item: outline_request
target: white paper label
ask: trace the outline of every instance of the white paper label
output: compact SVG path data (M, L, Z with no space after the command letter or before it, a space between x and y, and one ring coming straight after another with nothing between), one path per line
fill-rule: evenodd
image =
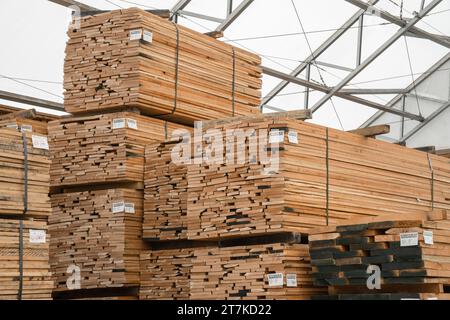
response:
M144 29L143 35L143 39L145 42L152 43L153 39L153 33L151 31L145 30Z
M29 242L32 243L46 243L46 234L45 230L36 230L30 229L29 232Z
M119 119L113 119L113 121L112 128L114 129L118 129L125 128L125 123L126 125L125 119L121 118L117 118Z
M269 143L282 143L284 140L284 131L280 130L271 130L269 134Z
M268 274L267 276L268 278L268 282L270 287L279 286L283 286L284 280L283 273L276 273L272 274Z
M40 136L32 135L32 139L33 147L36 148L49 150L49 147L47 137L43 136Z
M433 245L434 243L433 236L433 232L431 231L425 231L423 232L424 240L425 244Z
M21 132L32 132L32 126L30 125L22 125L21 128Z
M112 204L112 212L115 213L124 212L125 210L125 206L124 202L117 202Z
M298 135L296 131L289 131L288 134L288 139L290 143L293 143L298 144Z
M410 233L404 233L400 234L400 243L401 247L411 246L415 246L418 245L418 240L419 236L417 232L412 232Z
M134 203L125 203L124 207L124 211L127 213L135 213L135 208Z
M128 118L127 120L127 124L128 128L135 129L137 130L138 129L137 125L137 121L134 119L132 119Z
M286 274L286 283L287 287L297 287L297 275L295 274Z
M140 40L142 37L142 30L140 29L136 30L131 30L130 33L130 40Z
M17 124L7 124L6 127L9 128L18 129L19 128Z
M430 297L426 300L438 300L438 297Z

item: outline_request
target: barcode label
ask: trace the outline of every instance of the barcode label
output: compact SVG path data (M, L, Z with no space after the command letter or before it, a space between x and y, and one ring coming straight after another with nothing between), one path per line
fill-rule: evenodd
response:
M112 204L112 211L113 213L117 213L124 212L125 210L125 206L124 202L116 202Z
M113 123L112 128L114 129L118 129L125 128L126 123L125 120L126 119L120 118L116 119L113 119Z
M32 135L32 143L34 148L43 149L49 150L49 147L47 137L43 136Z
M284 131L279 130L275 129L276 130L271 130L269 134L269 143L282 143L284 140Z
M433 245L434 244L433 233L432 231L425 231L423 232L424 240L425 244Z
M288 134L288 139L290 143L298 144L298 135L296 131L289 131Z
M283 286L284 282L284 277L282 273L275 273L271 274L267 274L269 287L282 286Z
M135 213L135 208L134 203L125 203L124 211L127 213Z
M136 29L138 30L131 30L130 33L130 39L131 41L136 40L140 40L142 37L142 30L140 29Z
M32 243L46 243L46 234L45 230L38 230L30 229L29 232L29 242Z
M297 287L297 275L295 274L286 274L286 283L287 287Z
M136 130L138 129L137 122L135 119L132 119L128 118L127 120L127 124L128 128L134 129Z
M409 233L404 233L400 234L400 243L401 247L411 246L415 246L418 245L418 233L416 232L413 232Z
M151 31L145 30L144 29L143 35L143 39L145 42L152 43L153 39L153 33Z

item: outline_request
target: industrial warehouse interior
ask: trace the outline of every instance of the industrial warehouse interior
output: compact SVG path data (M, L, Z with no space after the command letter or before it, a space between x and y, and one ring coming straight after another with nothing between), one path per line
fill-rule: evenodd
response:
M0 4L0 35L2 42L0 73L0 300L113 300L170 301L168 308L173 315L211 318L215 316L279 316L280 301L294 308L319 302L325 306L344 300L450 300L450 0L133 0L44 0L26 1L3 0Z

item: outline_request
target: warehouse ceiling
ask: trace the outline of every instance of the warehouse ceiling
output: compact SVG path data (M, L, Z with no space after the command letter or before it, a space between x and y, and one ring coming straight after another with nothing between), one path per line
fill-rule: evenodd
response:
M177 22L201 32L224 31L220 40L260 54L266 71L263 81L263 111L311 108L314 112L313 122L341 129L348 130L383 120L382 114L392 115L385 122L408 121L418 127L436 110L445 107L445 103L427 108L419 99L404 99L408 106L398 105L398 98L414 93L418 96L416 87L423 81L427 80L426 89L422 84L422 91L429 90L431 80L421 79L429 73L436 82L444 82L450 71L441 69L449 59L450 45L450 0L315 0L280 0L274 1L252 0L190 0L138 0L134 1L116 0L83 0L78 2L100 10L107 10L137 6L146 10L169 9ZM70 10L51 2L69 3L74 1L62 0L52 1L40 0L35 2L6 0L1 5L0 21L22 29L17 35L2 31L6 36L18 43L22 49L11 47L0 54L1 61L20 60L26 67L4 66L0 72L0 89L55 101L62 102L62 72L65 31L69 20ZM36 48L40 48L36 54L40 60L54 62L37 65L29 53ZM444 98L440 95L441 102L448 102L450 88L443 86L442 90L447 90ZM26 11L14 20L8 12ZM17 22L26 19L30 23L26 26ZM437 62L439 73L443 77L435 76ZM402 140L401 136L390 140Z

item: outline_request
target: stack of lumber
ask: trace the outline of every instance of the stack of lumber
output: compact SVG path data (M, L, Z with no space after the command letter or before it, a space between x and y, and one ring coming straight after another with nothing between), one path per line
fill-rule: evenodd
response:
M254 119L242 117L238 119L206 122L203 129L219 129L225 138L227 130L241 130L248 135L245 140L237 143L247 154L257 143L253 138L259 134L259 149L265 150L264 143L270 130L268 157L279 158L279 170L272 166L273 162L265 162L261 155L265 153L260 151L257 158L246 155L245 163L217 163L206 162L188 165L187 227L189 239L214 239L284 232L295 232L306 233L313 227L339 224L346 220L388 214L406 215L426 212L432 209L450 209L450 164L449 159L354 134L331 129L317 125L281 117L258 117ZM204 150L210 145L204 141Z
M448 292L450 284L450 220L431 221L421 220L391 220L352 224L334 227L322 228L322 230L312 231L309 237L310 252L315 286L329 286L329 299L427 299L431 298L444 299L450 299ZM380 288L368 289L367 282L373 271L366 272L371 264L380 267Z
M142 241L142 227L143 197L142 192L130 189L117 189L78 191L52 195L53 214L50 218L50 224L49 229L52 236L52 241L50 246L52 270L55 278L55 291L67 291L66 281L70 275L66 274L68 267L74 265L81 269L81 278L80 289L107 288L139 285L139 255L144 245Z
M190 243L190 246L161 249L156 247L141 254L141 278L140 299L228 299L232 300L249 299L287 299L300 300L309 299L313 296L326 293L326 289L313 287L313 280L307 244L301 244L300 237L292 234L282 236L232 240L222 242Z
M258 299L309 300L311 296L323 293L324 289L314 288L308 251L308 246L304 244L275 243L271 244L245 245L229 247L195 249L195 257L191 273L191 299L225 299L230 300L249 299L253 300Z
M49 267L49 240L47 232L47 223L43 221L22 220L23 249L22 253L23 263L23 286L21 299L31 300L32 299L51 299L53 284ZM20 238L20 225L21 221L17 219L0 219L0 300L14 300L19 298L20 276L20 267L19 263L21 252L19 248Z
M181 248L179 249L155 250L143 251L141 255L141 281L139 298L143 300L166 300L170 299L185 300L190 299L190 277L194 255L194 248Z
M171 137L173 131L177 129L187 129L186 127L161 120L147 117L131 112L120 112L100 115L80 117L73 117L49 122L49 136L52 153L51 181L52 187L57 187L117 182L143 182L144 155L145 145L155 142L159 142Z
M74 114L98 112L126 107L136 107L149 116L157 116L170 121L192 125L195 120L216 119L228 116L258 114L261 94L261 60L259 56L227 44L136 8L118 10L82 18L80 29L69 29L64 71L65 105L66 111Z
M27 166L28 175L27 179L28 193L28 209L26 213L26 217L44 218L48 217L51 213L50 201L48 196L50 180L49 175L50 163L48 150L40 148L43 147L37 142L42 141L46 142L47 137L40 135L36 135L26 131L27 161L27 165L25 163L23 139L22 133L15 129L9 128L0 128L0 215L16 216L24 213L25 206L24 202L25 184L25 170Z
M187 166L175 163L172 159L172 151L177 145L179 141L172 141L147 146L145 155L144 192L144 205L143 238L146 240L176 240L187 239L187 222L186 218L187 212Z
M36 133L38 134L47 135L47 122L58 118L55 116L44 114L37 112L33 109L23 109L5 106L0 105L0 128L3 127L12 128Z

